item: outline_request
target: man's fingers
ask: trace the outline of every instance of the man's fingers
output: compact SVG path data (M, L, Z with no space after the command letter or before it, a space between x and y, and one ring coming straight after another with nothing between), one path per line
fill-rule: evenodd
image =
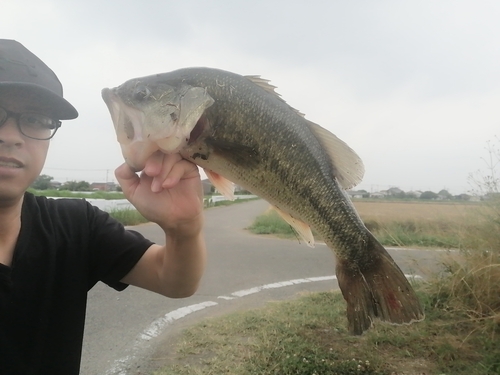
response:
M132 183L135 182L138 177L132 169L125 163L124 163L117 168L116 168L115 172L115 176L120 184L120 185L125 184L132 182Z
M150 189L154 192L160 192L164 187L163 185L165 180L167 179L175 165L183 159L179 154L173 154L169 155L165 154L162 154L161 163L159 161L156 157L151 161L151 170L155 170L154 178ZM149 159L146 167L149 167Z
M169 189L178 184L181 179L186 178L195 177L199 175L198 168L196 165L186 160L183 160L180 154L165 154L161 152L155 152L147 161L140 178L128 165L124 164L117 168L115 172L116 177L123 190L132 193L137 186L144 180L150 179L151 183L151 191L155 193L161 192L164 189Z
M199 172L198 171L198 167L194 164L186 160L181 160L174 164L171 169L169 173L162 183L162 187L168 189L174 187L181 179L185 178L189 178L193 177L198 176Z
M166 155L160 151L157 151L151 155L147 160L143 172L147 175L151 177L155 177L159 175L162 171L165 157Z

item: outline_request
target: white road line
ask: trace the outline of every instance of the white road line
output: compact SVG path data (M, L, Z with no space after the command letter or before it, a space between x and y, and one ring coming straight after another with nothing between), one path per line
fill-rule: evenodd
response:
M201 303L191 305L174 310L155 320L141 333L137 337L132 347L129 351L128 355L114 361L113 365L106 371L106 375L127 375L131 363L136 357L141 349L144 349L147 344L151 339L160 335L167 326L178 320L183 318L192 313L211 307L218 305L219 303L212 301L206 301ZM330 276L326 276L297 279L268 284L263 285L248 289L237 291L230 294L230 296L218 296L217 299L227 300L231 300L251 295L266 290L273 289L295 285L312 282L317 282L333 280L338 280L334 274ZM422 279L421 275L408 275L407 273L406 278Z
M298 279L291 280L269 284L264 285L248 289L238 291L231 293L231 297L225 296L220 296L216 298L230 300L236 297L242 297L260 292L260 291L270 289L274 289L289 286L305 283L320 281L336 280L336 276L335 275L331 276L327 276L310 278Z
M149 340L159 335L167 325L192 313L198 311L205 309L205 308L214 306L219 304L217 302L208 301L197 304L191 305L177 309L164 315L164 316L156 320L140 335L143 340Z

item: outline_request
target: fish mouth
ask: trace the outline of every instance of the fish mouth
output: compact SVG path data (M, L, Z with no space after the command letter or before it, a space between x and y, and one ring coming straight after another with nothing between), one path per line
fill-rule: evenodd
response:
M144 114L139 110L125 104L120 97L115 91L117 89L104 88L101 92L102 97L109 110L117 139L120 145L125 162L133 170L137 172L144 170L146 159L160 148L148 139L142 139L142 134L141 125L144 121Z
M198 120L189 135L188 144L189 145L190 145L199 139L199 138L208 127L209 126L209 122L207 117L204 112Z
M166 116L159 111L144 109L130 105L123 100L116 88L104 88L100 93L109 110L118 140L120 144L125 161L135 171L143 170L147 159L155 152L159 150L164 153L169 154L179 153L186 147L198 139L208 126L208 121L204 111L215 102L208 94L205 89L197 87L191 87L178 96L178 102L171 106L178 109Z

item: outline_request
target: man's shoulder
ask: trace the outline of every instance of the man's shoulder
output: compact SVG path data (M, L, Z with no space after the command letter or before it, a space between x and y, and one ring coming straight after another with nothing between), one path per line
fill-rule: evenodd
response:
M38 217L42 220L47 220L52 221L53 219L73 222L75 221L88 220L92 217L99 214L96 209L83 199L67 198L50 198L43 196L37 196L27 193L24 200L24 209L23 211L33 217Z
M30 193L26 193L25 198L25 203L31 206L37 206L41 208L52 209L88 209L89 203L83 199L77 198L55 198L43 196L36 196Z

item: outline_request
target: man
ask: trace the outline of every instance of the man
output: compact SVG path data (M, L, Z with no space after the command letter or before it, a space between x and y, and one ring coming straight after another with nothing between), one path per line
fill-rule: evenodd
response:
M53 200L35 196L25 192L42 171L50 141L63 121L78 117L76 109L63 98L61 84L53 72L38 58L16 41L0 39L0 374L79 374L87 291L100 280L120 291L130 284L174 298L191 296L197 288L205 266L205 246L202 234L202 190L197 167L175 155L154 154L139 177L126 165L119 166L115 173L125 195L143 216L158 224L165 232L166 246L155 245L135 232L126 230L108 215L82 200Z

